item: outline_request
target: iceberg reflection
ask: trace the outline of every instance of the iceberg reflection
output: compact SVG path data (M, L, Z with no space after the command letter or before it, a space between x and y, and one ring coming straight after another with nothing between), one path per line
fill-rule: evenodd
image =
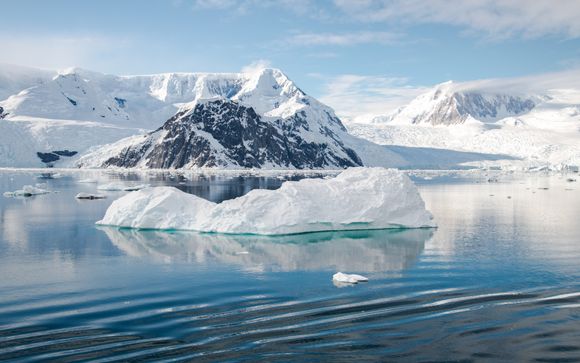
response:
M434 233L434 229L408 229L325 232L273 237L262 236L211 234L188 232L168 232L122 229L111 227L100 227L107 235L113 244L128 255L135 257L147 258L163 262L176 262L181 261L201 263L208 262L217 262L240 266L246 269L266 271L329 270L341 270L367 272L390 271L401 271L414 263L424 248L425 243Z

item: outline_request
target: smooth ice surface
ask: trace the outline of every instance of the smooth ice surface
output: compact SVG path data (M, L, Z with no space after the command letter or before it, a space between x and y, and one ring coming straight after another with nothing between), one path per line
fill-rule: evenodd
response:
M171 187L161 187L147 188L127 195L113 202L102 220L96 224L145 229L173 229L223 233L276 235L331 230L344 230L435 227L432 216L426 209L416 187L406 175L394 169L374 168L351 168L331 179L305 179L295 182L287 181L277 190L256 189L241 197L217 204Z

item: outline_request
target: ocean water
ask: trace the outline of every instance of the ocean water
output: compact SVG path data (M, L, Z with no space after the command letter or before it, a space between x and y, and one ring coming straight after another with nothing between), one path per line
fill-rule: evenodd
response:
M501 176L497 183L488 183L486 177L417 179L421 194L440 225L437 229L334 232L278 237L236 236L125 230L94 227L110 203L127 192L105 192L107 200L79 201L73 197L78 192L96 192L96 184L79 184L77 180L92 176L102 183L117 180L175 186L214 201L233 198L256 188L277 188L286 179L297 179L301 176L268 177L221 175L184 177L174 174L69 173L57 179L41 180L29 172L1 171L0 192L16 190L27 184L43 183L56 193L25 198L0 198L0 361L334 361L507 361L580 362L580 183L567 182L565 176ZM364 274L370 281L351 286L335 286L330 278L337 271Z

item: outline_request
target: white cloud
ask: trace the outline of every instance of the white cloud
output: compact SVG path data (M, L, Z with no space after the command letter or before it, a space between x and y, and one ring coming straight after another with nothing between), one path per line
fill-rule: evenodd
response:
M243 5L247 1L231 0L196 0L193 5L198 8L225 9L235 7L239 7Z
M296 34L288 38L288 42L295 45L312 46L330 45L339 46L349 46L361 44L377 43L380 44L392 44L401 38L400 34L385 32L367 32L339 33L304 33Z
M315 53L311 53L304 55L309 58L322 59L328 59L337 58L339 55L335 52L313 52Z
M317 73L308 74L326 84L320 100L335 109L337 115L345 121L364 122L370 121L373 117L387 114L408 103L420 94L429 90L433 86L410 86L406 78L377 76L343 75L332 77L326 77ZM563 71L519 77L475 80L455 83L454 90L533 95L544 95L554 89L576 89L580 81L580 67Z
M254 8L266 8L278 6L298 14L307 15L321 15L324 11L315 0L193 0L193 5L194 9L202 9L209 10L213 9L218 10L234 10L240 14L244 14Z
M476 80L463 82L458 82L455 87L456 91L474 90L484 92L510 93L513 94L543 94L552 89L576 89L580 83L580 68L572 68L567 70L555 72L518 77Z
M332 77L325 77L314 73L312 76L320 79L326 83L323 95L319 99L334 109L339 117L346 121L354 121L363 122L375 116L386 114L406 104L418 95L427 89L423 87L413 87L409 85L407 79L398 77L368 76L349 74Z
M270 68L272 63L268 60L264 59L259 59L243 67L242 66L241 72L244 73L253 74L262 70L266 68Z
M405 24L428 23L448 24L461 27L477 34L483 33L490 38L501 39L516 36L527 38L532 38L550 35L562 35L573 38L580 36L580 23L577 18L580 13L580 1L576 0L432 0L428 1L420 0L363 0L359 1L345 0L333 0L336 6L356 21L400 23Z
M73 66L77 66L92 67L97 65L100 59L106 58L107 54L114 49L119 49L126 45L125 42L119 39L111 40L103 37L87 36L80 36L76 37L68 36L49 36L37 35L33 36L21 35L7 35L0 35L0 44L2 44L2 51L0 54L0 63L5 63L49 69L60 69Z

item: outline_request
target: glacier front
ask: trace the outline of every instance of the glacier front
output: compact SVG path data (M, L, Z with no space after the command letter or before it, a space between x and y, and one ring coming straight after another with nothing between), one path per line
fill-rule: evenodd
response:
M280 235L319 231L435 227L432 215L425 209L425 205L416 187L406 175L396 169L374 168L350 168L331 179L305 179L298 181L287 181L277 190L253 190L244 196L217 204L171 187L153 187L130 193L113 202L106 212L104 218L96 224L131 228L173 230L187 230L235 234Z

